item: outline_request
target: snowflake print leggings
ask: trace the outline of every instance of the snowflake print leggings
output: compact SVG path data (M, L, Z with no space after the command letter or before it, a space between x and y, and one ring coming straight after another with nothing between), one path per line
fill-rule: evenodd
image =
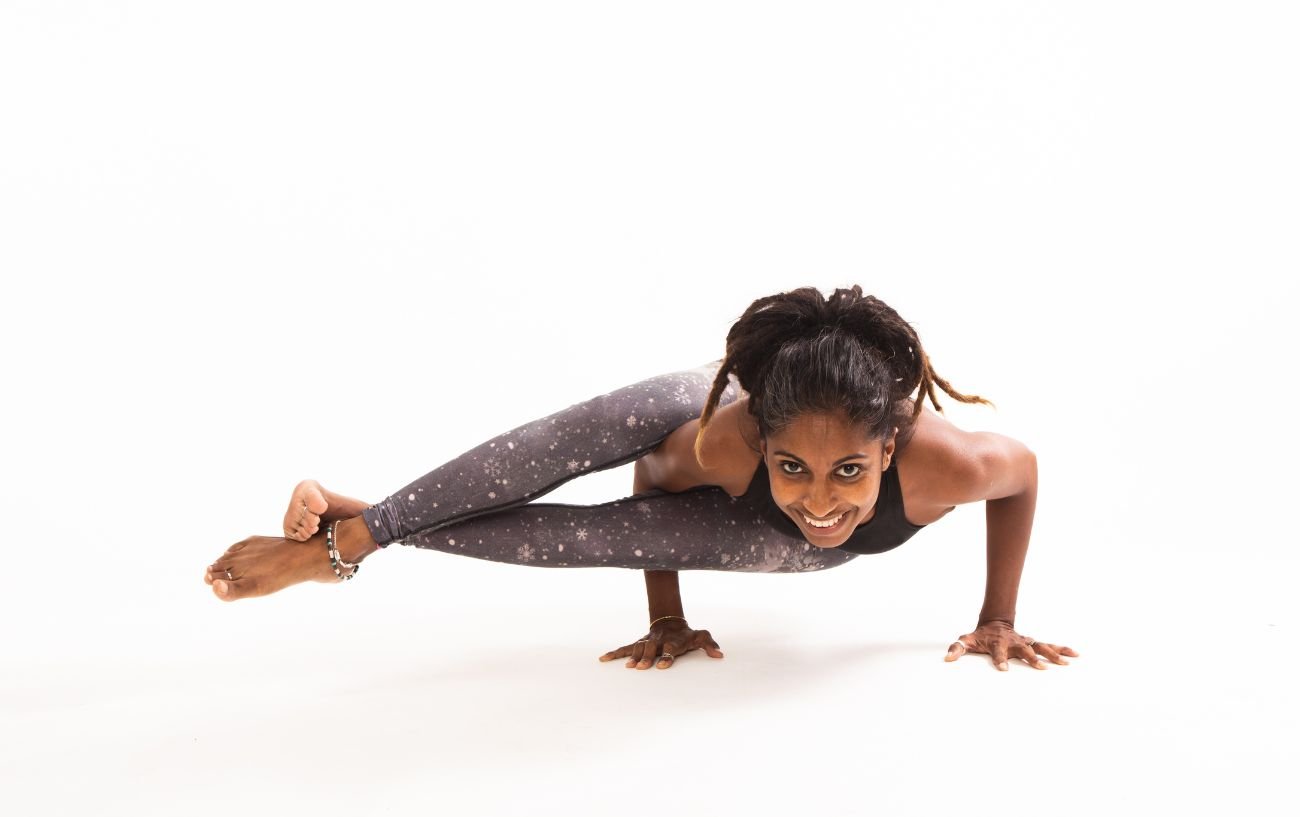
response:
M488 560L544 567L615 567L645 570L726 570L760 572L797 572L825 569L850 561L856 554L818 547L775 530L752 504L715 486L701 486L675 493L654 489L595 506L532 502L574 477L626 464L651 451L673 431L701 414L721 360L690 369L659 375L598 396L523 425L480 444L363 511L371 535L382 548L393 542ZM718 405L728 405L740 396L741 388L733 375Z

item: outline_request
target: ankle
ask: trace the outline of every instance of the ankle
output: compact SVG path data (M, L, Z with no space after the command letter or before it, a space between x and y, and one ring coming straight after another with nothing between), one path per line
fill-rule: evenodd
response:
M370 534L365 520L359 516L335 522L335 542L340 556L344 561L358 564L371 553L378 549L378 545Z

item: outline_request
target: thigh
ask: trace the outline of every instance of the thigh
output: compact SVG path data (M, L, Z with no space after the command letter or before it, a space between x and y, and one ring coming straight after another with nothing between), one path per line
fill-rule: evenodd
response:
M372 536L382 546L421 530L438 528L532 502L575 477L629 463L654 449L674 430L701 414L722 361L714 361L696 367L654 376L571 405L559 411L524 424L479 444L407 485L363 512ZM720 405L735 401L742 392L733 375L721 396Z

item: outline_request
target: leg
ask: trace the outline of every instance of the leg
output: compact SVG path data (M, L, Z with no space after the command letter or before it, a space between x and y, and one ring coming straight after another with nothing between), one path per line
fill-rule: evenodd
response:
M573 505L535 502L437 528L425 528L404 538L404 544L487 560L543 567L618 567L642 570L729 570L749 572L807 572L842 565L857 555L844 551L814 547L802 538L790 537L773 529L755 508L715 487L701 487L678 493L653 490L598 505Z
M748 572L807 572L843 565L857 556L846 551L816 548L799 537L790 537L770 527L758 509L716 487L705 486L678 493L652 490L610 502L590 506L549 503L532 503L477 516L437 528L426 528L407 536L404 544L493 561L544 567L619 567L641 570L728 570ZM220 599L229 600L265 595L301 581L338 582L320 549L323 533L313 538L314 547L282 538L252 537L234 545L211 567L205 579Z
M700 415L720 360L697 368L655 377L588 400L494 438L444 465L361 514L371 536L382 545L395 541L491 560L548 566L601 566L672 570L709 569L787 572L819 569L845 563L853 554L819 549L771 530L756 511L717 488L703 487L675 494L654 490L600 505L582 506L528 503L578 475L627 463L656 447L673 429ZM292 540L256 536L234 545L208 569L205 579L220 598L231 600L272 593L298 581L337 581L319 550L325 533L318 532L310 549ZM740 397L734 381L722 395L722 405Z
M381 546L481 516L524 505L578 476L628 463L653 449L676 428L700 415L721 360L690 369L656 376L573 405L554 414L523 425L483 443L439 467L362 512L372 537ZM720 399L723 406L739 398L740 388L734 378Z

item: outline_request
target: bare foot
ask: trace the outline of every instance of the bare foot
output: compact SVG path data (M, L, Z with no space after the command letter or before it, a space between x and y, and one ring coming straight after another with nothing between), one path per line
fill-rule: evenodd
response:
M320 531L321 523L336 520L348 519L359 516L369 503L334 493L324 488L316 480L304 480L295 487L283 521L283 529L286 537L301 542L305 542Z
M252 536L233 545L205 571L205 581L219 598L227 601L267 595L305 581L336 583L344 580L356 568L341 568L342 578L335 574L329 559L325 532L323 531L303 542L277 537ZM358 543L371 542L363 520L357 522L339 522L336 528L337 544L343 559L356 562L358 557L349 558L349 554L366 552L358 549Z

